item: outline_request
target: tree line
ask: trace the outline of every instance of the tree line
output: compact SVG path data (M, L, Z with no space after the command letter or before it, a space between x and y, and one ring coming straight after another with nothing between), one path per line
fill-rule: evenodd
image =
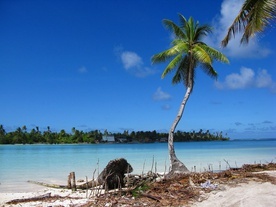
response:
M0 125L0 144L35 144L39 143L48 144L62 144L85 143L99 143L103 142L102 137L105 135L113 135L116 142L120 142L121 138L124 138L124 142L131 143L150 143L164 141L162 142L167 142L168 133L162 133L155 130L151 131L134 131L130 132L126 130L121 133L112 133L105 130L103 133L99 130L94 130L86 132L77 129L73 127L70 133L67 132L63 129L58 132L51 131L49 125L46 130L42 132L38 126L28 131L26 126L19 127L14 131L8 132L4 129L3 125ZM175 134L175 142L194 141L210 141L219 140L224 141L230 139L225 136L223 136L222 132L212 134L208 129L205 133L202 129L197 132L194 131L190 132L177 131Z

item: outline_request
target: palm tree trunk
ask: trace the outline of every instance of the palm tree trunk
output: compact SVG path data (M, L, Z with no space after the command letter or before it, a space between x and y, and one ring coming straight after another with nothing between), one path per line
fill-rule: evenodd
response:
M181 173L190 171L187 168L176 156L174 148L174 133L177 126L183 114L185 106L190 96L191 90L192 92L192 87L190 86L188 87L187 88L186 93L183 100L182 101L177 115L173 123L169 132L168 143L169 154L170 162L170 173Z

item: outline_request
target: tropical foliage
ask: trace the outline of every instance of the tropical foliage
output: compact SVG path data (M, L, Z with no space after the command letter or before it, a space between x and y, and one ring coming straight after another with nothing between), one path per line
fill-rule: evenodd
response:
M186 103L189 98L194 86L195 73L195 69L199 67L209 76L212 78L217 78L217 73L213 67L214 60L228 63L228 59L219 51L209 46L202 41L203 37L209 34L212 30L210 26L206 25L200 25L199 22L195 22L191 16L187 21L183 15L179 14L180 22L180 26L176 25L173 21L165 19L163 22L168 29L172 31L174 38L171 43L171 47L168 49L153 56L152 63L169 62L162 75L162 79L174 70L172 81L173 84L184 83L187 89L183 100L181 103L179 111L173 123L169 132L168 143L169 153L171 165L171 172L188 171L186 167L176 156L173 143L174 139L174 132L183 114Z
M234 20L232 24L228 29L227 35L225 37L222 41L222 45L223 47L227 46L228 43L231 38L238 32L243 32L242 38L241 38L240 42L243 43L248 43L250 38L251 37L256 33L261 32L275 20L276 14L276 1L274 0L245 0L239 13L235 19Z
M39 143L46 144L64 144L85 143L89 143L93 144L102 142L102 136L105 134L114 135L116 141L119 142L120 138L126 138L126 143L150 143L157 142L168 136L168 133L159 133L154 130L152 131L133 131L129 133L127 130L122 133L112 133L107 131L101 132L100 130L96 130L85 132L81 130L78 130L73 127L70 133L66 132L65 130L61 130L58 132L52 132L49 127L44 131L40 131L38 126L28 131L26 126L19 127L14 131L6 132L2 124L0 126L0 144L35 144ZM191 132L187 132L177 131L175 135L175 139L179 142L192 141L224 141L229 139L225 136L223 136L222 132L218 133L210 133L208 129L206 133L201 130L197 132L193 131Z

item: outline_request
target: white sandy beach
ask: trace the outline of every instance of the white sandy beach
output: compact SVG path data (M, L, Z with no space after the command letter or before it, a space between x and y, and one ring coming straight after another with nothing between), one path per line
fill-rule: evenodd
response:
M215 191L206 196L208 199L194 204L193 207L254 207L271 207L276 206L275 199L276 201L276 186L268 182L264 183L251 182L246 184L244 183L236 187L232 187L226 186L224 191Z
M276 186L268 182L262 182L251 181L248 183L242 183L235 186L230 186L226 185L220 187L224 190L215 190L203 195L203 201L194 203L189 206L196 207L253 207L271 207L276 206ZM63 206L65 207L80 206L92 200L91 197L89 200L89 192L87 197L86 191L81 191L73 192L70 190L64 190L54 189L45 188L45 189L37 192L25 193L0 193L0 207L7 207L11 206L18 207L35 207L39 206L44 207L52 206L53 207L58 207ZM52 196L56 195L67 198L58 198L53 201L49 202L45 201L27 202L23 202L19 204L14 205L10 204L6 204L7 202L15 199L19 199L32 198L38 196L48 194L46 193L51 193ZM268 175L276 177L276 171L265 171Z
M276 205L275 200L276 202L276 186L268 182L263 183L259 182L251 181L248 183L242 183L235 187L225 186L225 190L219 191L213 191L210 193L205 195L206 200L194 204L193 207L254 207L275 207ZM261 173L265 173L271 176L276 177L276 171L264 171Z
M36 191L38 192L18 193L0 193L0 207L6 207L10 206L19 207L35 207L39 206L44 207L53 206L76 206L84 204L89 200L86 197L86 193L85 191L81 191L73 192L71 190L67 190L48 188L43 189L45 190ZM21 199L32 198L48 194L50 192L52 197L53 196L57 195L61 197L67 197L69 198L62 199L60 198L50 202L43 201L27 202L22 202L18 204L5 204L9 201L17 199Z

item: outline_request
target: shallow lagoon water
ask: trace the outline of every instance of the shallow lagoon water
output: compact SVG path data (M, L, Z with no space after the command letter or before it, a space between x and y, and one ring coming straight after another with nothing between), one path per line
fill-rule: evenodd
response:
M31 180L50 183L66 184L68 174L73 171L76 173L76 179L92 178L95 170L95 178L110 160L122 157L128 160L134 169L133 173L141 174L151 170L159 172L163 172L168 171L169 167L168 150L167 143L153 143L151 144L96 144L62 145L0 145L0 192L27 192L42 188L42 187L28 183L27 180ZM259 140L257 141L238 141L216 142L189 142L175 143L175 150L178 157L190 170L203 171L211 169L214 170L223 170L229 167L226 161L233 167L240 167L244 164L263 163L267 163L276 160L276 140Z

